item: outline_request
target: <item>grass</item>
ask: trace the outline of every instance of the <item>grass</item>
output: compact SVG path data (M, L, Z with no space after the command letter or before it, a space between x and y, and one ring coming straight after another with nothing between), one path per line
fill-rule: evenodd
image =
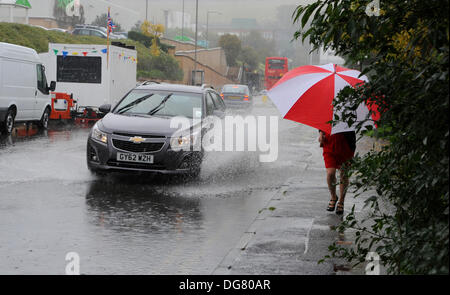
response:
M90 36L81 36L73 35L62 32L52 31L48 31L41 28L20 24L0 22L0 42L4 42L29 47L34 49L39 53L48 52L48 44L51 43L78 44L102 44L106 45L106 39ZM139 42L127 39L117 40L128 45L136 46L138 62L137 69L138 76L143 73L147 74L152 72L150 68L154 58L150 53L150 49ZM172 79L173 77L173 68L168 67L167 71L164 71L164 66L162 71L160 69L153 71L157 77L149 77L147 78ZM165 56L166 59L173 59L177 66L178 64L175 59L170 56ZM167 55L163 51L160 55ZM181 69L178 70L182 73Z

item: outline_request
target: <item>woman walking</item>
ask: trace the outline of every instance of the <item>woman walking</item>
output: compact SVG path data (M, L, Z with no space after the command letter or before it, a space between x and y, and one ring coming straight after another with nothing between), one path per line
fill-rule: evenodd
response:
M347 132L343 132L331 135L319 130L320 135L319 138L320 145L323 149L323 156L327 173L327 183L331 195L331 199L327 208L327 211L334 211L336 207L336 214L342 215L344 211L344 204L345 196L349 181L346 171L350 166L350 160L354 157L354 153L356 148L356 136L354 131ZM336 192L336 170L340 169L340 193L338 199Z

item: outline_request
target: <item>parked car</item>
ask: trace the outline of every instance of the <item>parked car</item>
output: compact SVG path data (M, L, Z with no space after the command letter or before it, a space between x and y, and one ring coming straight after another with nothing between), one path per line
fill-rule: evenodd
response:
M93 36L107 39L107 29L104 27L95 26L89 25L76 25L72 33L74 35L89 36ZM120 37L119 37L113 33L110 33L109 37L111 38L109 39L120 39Z
M100 107L100 111L107 113L91 130L87 143L87 167L94 172L123 171L143 171L167 174L182 174L194 177L199 176L203 153L203 149L180 149L180 146L191 147L197 142L201 142L202 137L208 128L208 124L202 124L213 116L223 117L226 107L219 95L214 89L206 86L192 86L168 84L163 84L148 82L134 88L111 109L111 105L104 105ZM171 119L177 116L188 118L189 122L188 134L180 135L175 127L171 127Z
M128 32L115 32L113 33L121 39L128 39Z
M48 28L38 25L31 25L31 26L45 30L48 30Z
M52 31L53 31L65 33L69 33L69 31L61 28L51 28L47 30Z
M44 67L37 53L34 49L7 43L0 42L0 126L2 133L11 133L15 122L26 122L35 121L39 123L40 127L47 128L49 118L51 111L51 104L50 91L54 91L57 83L53 81L48 86Z
M253 105L253 98L247 85L232 84L228 84L223 86L221 93L221 96L227 106L228 107L241 108L250 109Z

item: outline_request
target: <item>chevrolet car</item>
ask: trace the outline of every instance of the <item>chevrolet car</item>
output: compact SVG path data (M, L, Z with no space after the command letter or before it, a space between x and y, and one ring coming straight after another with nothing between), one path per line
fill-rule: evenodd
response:
M113 107L105 104L98 109L107 114L92 127L87 143L87 166L92 172L101 174L114 171L141 171L165 174L183 174L194 178L199 175L204 152L202 148L192 149L194 142L199 142L209 126L203 123L209 117L223 118L226 107L220 96L213 88L206 85L201 86L192 86L152 83L144 83L132 90ZM188 119L190 133L184 135L179 133L177 129L171 126L171 120L175 117L182 117ZM179 146L192 147L183 149Z

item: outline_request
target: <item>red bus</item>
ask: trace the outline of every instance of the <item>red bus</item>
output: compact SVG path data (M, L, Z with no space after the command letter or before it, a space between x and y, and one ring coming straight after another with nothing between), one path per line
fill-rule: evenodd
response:
M265 88L268 90L273 87L274 84L287 72L288 72L288 61L286 57L267 57L266 59L265 70Z

